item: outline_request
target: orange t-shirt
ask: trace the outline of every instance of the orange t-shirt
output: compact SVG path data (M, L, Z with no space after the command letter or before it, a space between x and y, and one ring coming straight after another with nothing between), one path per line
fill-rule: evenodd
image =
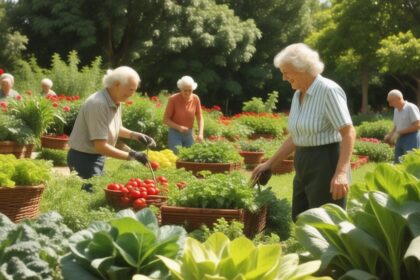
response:
M198 96L193 93L189 101L185 101L180 93L176 93L169 97L168 103L165 112L165 117L171 120L177 124L183 126L185 126L191 129L193 128L194 120L194 116L198 117L201 116L201 104L200 100Z

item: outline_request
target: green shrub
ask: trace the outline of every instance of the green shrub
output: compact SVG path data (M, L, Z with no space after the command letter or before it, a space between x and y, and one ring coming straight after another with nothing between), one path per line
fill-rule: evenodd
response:
M266 102L263 101L262 98L258 97L254 97L249 101L244 102L242 109L243 112L247 112L260 113L264 112L269 113L273 113L276 108L276 105L278 101L278 92L276 91L272 91L274 92L269 93Z
M282 115L274 114L262 113L258 114L250 113L245 113L235 117L234 122L238 122L248 127L253 133L260 134L270 134L276 137L283 135L284 131L287 126L287 118Z
M226 138L227 140L231 141L235 141L241 138L247 138L253 132L247 126L237 122L231 122L231 123L222 127L222 136Z
M241 151L256 152L264 152L264 143L267 142L262 139L258 139L258 140L253 141L247 140L249 141L243 141L239 142L239 146Z
M28 126L21 120L6 114L0 112L0 141L15 141L21 144L30 144L35 143L36 139L34 133L30 127Z
M353 123L354 126L358 126L364 122L373 122L385 119L392 120L392 115L393 111L391 110L387 110L389 111L377 112L359 113L355 115L352 115L352 119Z
M392 148L387 144L383 143L376 143L364 141L356 140L354 147L354 153L360 155L367 155L371 161L378 162L387 162L392 160L393 158L394 153Z
M389 120L377 120L379 121L371 122L364 122L360 125L356 127L356 129L357 137L364 138L374 138L382 140L384 139L385 135L391 131L393 127L393 122Z
M191 162L214 163L228 163L241 162L242 160L235 147L231 143L227 142L220 142L203 141L203 142L194 144L190 147L183 147L179 148L179 152L178 156L180 160L185 161Z
M203 113L204 125L204 129L203 133L205 138L209 138L211 136L221 136L223 131L224 125L219 122L217 118L214 117L210 114L206 112Z
M42 159L52 161L53 165L56 166L66 166L67 164L67 150L49 149L43 149L37 154L37 159Z

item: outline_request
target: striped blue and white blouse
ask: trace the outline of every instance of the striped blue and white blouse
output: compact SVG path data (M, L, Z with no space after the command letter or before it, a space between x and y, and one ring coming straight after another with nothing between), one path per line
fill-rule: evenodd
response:
M320 75L318 75L307 91L302 104L299 101L300 91L295 92L293 98L290 112L288 120L288 130L291 135L293 141L296 146L319 146L342 141L339 131L342 127L353 124L350 116L346 101L346 96L342 88L335 82Z

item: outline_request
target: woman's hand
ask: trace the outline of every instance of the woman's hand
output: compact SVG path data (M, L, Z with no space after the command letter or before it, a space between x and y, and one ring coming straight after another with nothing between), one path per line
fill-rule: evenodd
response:
M263 172L266 170L272 169L271 168L271 162L267 161L256 166L252 172L251 176L251 180L254 181L256 181L256 177L257 179L261 174Z
M181 126L181 124L178 128L178 131L181 133L187 133L189 130L189 128L185 126Z
M196 138L197 142L202 142L204 138L203 135L204 134L198 134L197 136L197 140Z
M349 188L349 184L348 177L346 172L341 172L334 174L334 175L331 181L330 188L330 192L332 195L333 200L337 200L343 198L347 195Z

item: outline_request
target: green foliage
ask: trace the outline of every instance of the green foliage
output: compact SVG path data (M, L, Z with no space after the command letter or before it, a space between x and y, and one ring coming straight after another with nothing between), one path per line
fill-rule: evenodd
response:
M232 241L221 232L212 234L203 244L192 238L187 238L184 254L179 261L175 261L163 256L158 256L171 271L171 276L175 279L253 279L319 279L310 275L318 270L319 266L319 261L314 261L299 266L298 255L290 255L282 256L281 248L279 244L262 245L256 246L248 239L242 236L237 238Z
M389 110L384 112L378 113L376 112L360 113L351 116L353 123L354 126L356 127L360 125L364 122L375 122L381 120L388 119L392 120L392 117L393 111Z
M239 139L240 138L247 138L253 132L247 126L237 122L232 122L227 125L222 127L222 136L226 138L227 140L231 141L235 141Z
M241 162L242 159L235 148L231 143L227 142L220 142L203 141L203 142L194 144L190 147L180 147L178 156L180 160L184 161L193 162L216 163L232 163Z
M180 255L180 251L183 247L186 234L185 230L179 226L159 226L157 219L151 210L147 208L135 213L131 210L122 210L109 222L94 222L86 229L75 233L69 240L71 253L64 257L61 262L64 279L129 279L138 272L145 276L151 276L158 279L165 278L167 270L157 255L174 258Z
M237 119L233 120L247 126L253 133L260 134L270 134L276 137L283 134L284 130L287 126L287 117L282 115L263 113L258 114L250 113L245 113L235 118Z
M258 152L264 152L264 144L266 141L262 139L258 139L258 140L253 141L247 140L249 141L243 141L239 142L239 146L241 151Z
M244 227L243 223L233 220L231 222L227 221L222 217L217 220L213 225L211 229L205 225L203 225L198 229L190 233L190 236L201 242L203 242L209 238L213 233L220 232L227 236L231 240L232 240L243 235L243 231Z
M24 159L17 160L13 155L6 155L0 154L0 186L7 187L12 187L16 185L29 186L38 185L47 181L50 177L51 168L51 164L48 162L40 160Z
M56 52L52 57L50 77L54 82L55 84L54 88L57 93L73 96L77 95L82 96L87 96L97 91L102 88L102 77L104 73L101 68L102 59L98 56L91 62L90 66L85 66L80 69L79 67L80 61L76 51L71 51L68 55L68 63L64 62Z
M270 190L260 192L250 187L246 178L239 172L234 172L228 175L222 174L213 174L203 179L197 180L189 183L187 187L181 190L170 192L169 197L168 204L173 205L186 207L205 208L232 209L237 209L244 208L252 212L257 211L262 205L266 205L266 201L262 200L258 198Z
M394 154L393 150L388 144L382 143L375 143L357 140L356 141L354 147L354 153L360 155L367 155L371 161L380 162L387 162L392 160Z
M260 113L264 112L268 113L272 113L276 109L276 105L278 101L278 91L274 91L270 93L269 92L267 100L263 103L262 98L256 97L252 97L251 101L244 102L242 109L243 112L247 112Z
M300 215L296 224L296 235L301 244L315 257L321 259L322 263L321 270L327 269L334 272L334 277L341 279L362 279L357 277L363 274L363 279L413 279L417 276L420 257L412 250L420 250L420 245L417 240L420 235L419 225L420 211L420 184L418 179L406 171L413 164L420 164L419 158L412 157L406 164L395 166L387 164L381 164L371 173L367 173L365 181L352 186L352 211L348 213L336 205L328 204L320 208L311 209Z
M378 139L383 140L386 134L387 134L392 130L393 126L393 122L390 120L376 120L378 121L370 122L362 122L361 125L357 126L356 129L357 136L361 138L363 137L370 138L374 138Z
M131 130L140 132L148 135L154 138L157 144L157 148L162 148L166 147L168 130L167 126L163 124L163 119L164 109L161 105L161 103L156 103L149 99L145 97L136 96L132 98L133 103L130 105L126 104L123 109L122 117L123 125L127 128ZM137 147L140 145L133 142L129 143L135 147Z
M71 236L72 232L63 222L62 216L55 212L51 212L43 214L36 220L25 220L19 224L14 224L4 215L0 213L0 224L2 225L0 231L0 279L25 279L44 280L61 279L61 275L57 273L59 266L59 260L62 255L66 254L69 250L68 238Z
M218 118L216 118L212 115L207 112L203 112L204 126L203 135L207 138L211 136L221 136L223 132L224 126L224 125L219 122Z
M0 141L14 141L20 144L31 144L35 142L35 136L31 128L28 126L21 120L4 113L0 113Z
M43 159L48 161L52 161L53 165L56 166L66 166L67 164L67 150L47 149L42 149L37 156L37 159Z
M55 110L50 101L45 98L37 96L27 97L21 99L23 100L14 100L10 102L9 106L9 110L10 114L18 119L22 120L25 125L31 128L36 138L39 138L42 134L46 133L49 126L54 123L55 118L59 117L59 113Z

